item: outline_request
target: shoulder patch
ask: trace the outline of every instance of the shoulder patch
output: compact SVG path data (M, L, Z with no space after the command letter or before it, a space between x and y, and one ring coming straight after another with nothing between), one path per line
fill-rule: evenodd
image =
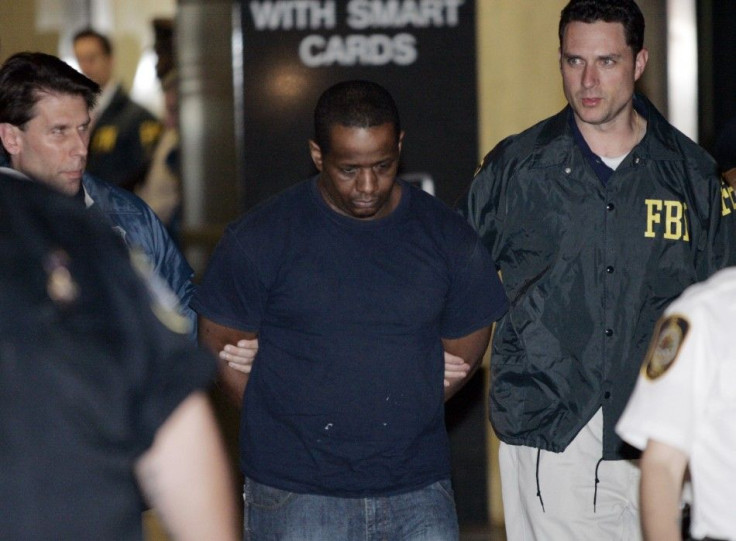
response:
M78 298L80 294L80 288L70 270L71 264L71 259L67 252L61 249L55 249L46 255L43 265L47 275L47 294L51 300L58 305L69 306L73 304Z
M154 145L158 140L161 134L162 128L159 122L154 120L142 122L139 128L139 135L141 146L148 147Z
M685 317L678 315L671 315L659 321L643 365L642 372L649 379L654 380L663 375L675 362L689 329L689 322Z
M114 125L105 125L97 127L92 140L90 146L95 152L102 153L108 153L112 152L116 144L118 136L118 128Z

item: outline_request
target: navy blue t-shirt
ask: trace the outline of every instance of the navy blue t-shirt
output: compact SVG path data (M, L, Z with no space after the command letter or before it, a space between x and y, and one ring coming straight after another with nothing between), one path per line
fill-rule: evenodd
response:
M387 495L413 490L450 476L448 441L444 423L442 338L459 338L492 323L506 311L506 298L489 254L464 219L433 197L402 182L402 196L398 207L385 218L363 221L339 214L326 205L313 179L297 185L266 202L229 226L215 251L191 306L201 315L221 325L259 333L260 348L245 393L241 424L241 463L244 473L261 483L296 492L346 496Z

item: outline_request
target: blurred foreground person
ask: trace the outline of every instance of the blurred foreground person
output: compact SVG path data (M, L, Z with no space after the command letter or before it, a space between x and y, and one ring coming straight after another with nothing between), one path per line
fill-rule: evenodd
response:
M147 287L131 265L128 252L108 227L96 222L78 204L39 185L0 174L0 428L0 538L11 540L86 539L125 540L142 539L141 492L155 509L173 539L235 540L236 513L224 449L205 393L216 368L211 356L195 349L181 329L181 316L166 308L158 296L171 294L153 278Z

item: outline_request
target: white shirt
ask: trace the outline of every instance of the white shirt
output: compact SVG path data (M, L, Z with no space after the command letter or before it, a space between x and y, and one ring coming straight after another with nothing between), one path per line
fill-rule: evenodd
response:
M693 492L691 535L695 537L736 538L736 266L717 273L707 281L690 287L668 307L655 332L652 343L632 396L615 430L622 438L639 449L644 449L650 439L675 447L688 455Z

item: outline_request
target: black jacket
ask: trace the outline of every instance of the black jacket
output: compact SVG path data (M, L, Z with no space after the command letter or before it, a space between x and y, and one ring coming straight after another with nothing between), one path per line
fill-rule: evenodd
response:
M110 102L94 125L90 140L87 169L89 173L110 183L130 189L143 178L162 129L160 122L147 110L131 100L121 87L118 87Z
M655 324L665 307L691 283L704 279L718 269L734 262L734 194L720 182L715 162L706 152L671 126L644 97L635 96L636 108L647 112L648 127L645 137L629 154L604 186L573 139L569 107L518 135L503 140L486 157L472 185L463 210L492 253L499 268L512 307L496 328L491 360L490 417L501 441L561 452L601 406L604 414L603 457L607 459L627 458L634 452L615 435L614 428L632 391Z

